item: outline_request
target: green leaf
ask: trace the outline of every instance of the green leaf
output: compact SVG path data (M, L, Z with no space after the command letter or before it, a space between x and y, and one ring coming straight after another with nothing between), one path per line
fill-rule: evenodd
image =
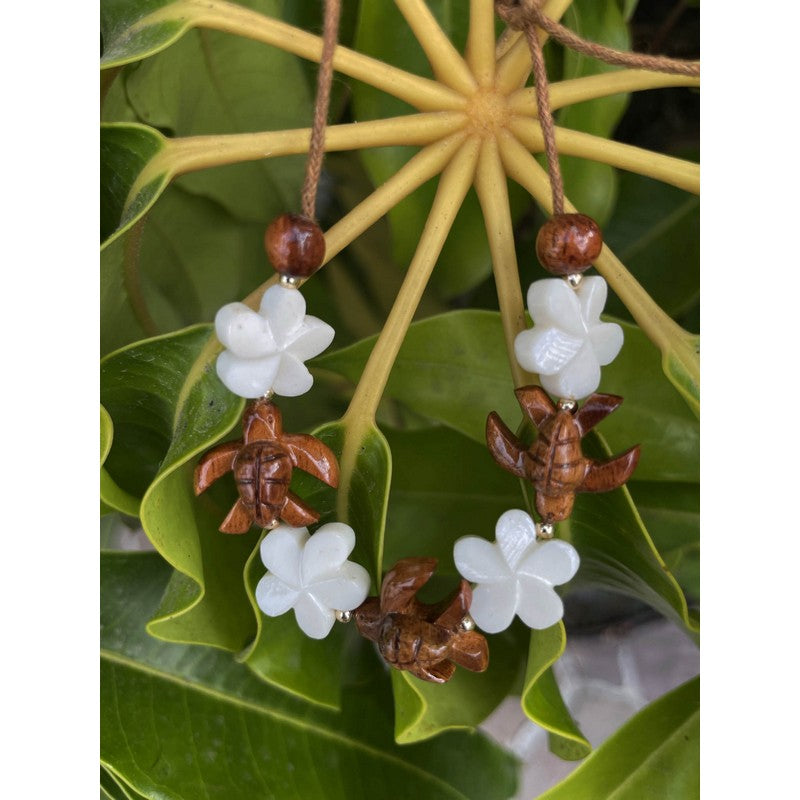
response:
M532 721L550 732L550 750L565 760L579 760L591 753L591 746L574 721L562 698L551 667L563 654L566 643L566 634L563 623L559 623L543 630L531 630L528 658L521 703L523 710Z
M191 26L193 14L198 10L193 3L182 0L102 0L100 10L103 51L100 67L107 68L139 60L163 49L176 40Z
M395 738L398 743L405 744L429 739L447 730L464 728L474 730L503 700L511 691L521 671L521 643L527 629L523 632L520 625L491 637L489 669L482 673L474 673L459 667L447 684L439 685L423 681L404 671L392 670L395 710Z
M384 565L387 570L400 558L422 554L438 559L437 575L456 576L452 553L455 540L466 535L490 536L500 515L509 509L520 506L523 500L518 479L497 467L486 448L450 429L435 428L415 431L387 431L386 436L392 451L393 471L386 534Z
M575 771L557 786L541 795L539 800L596 800L601 797L610 800L640 800L644 798L657 798L665 800L692 800L699 797L699 679L693 679L645 708L602 745Z
M566 156L560 159L565 192L578 210L591 216L603 227L608 220L615 206L617 195L617 175L615 170L607 165ZM595 0L575 0L564 15L564 24L584 39L625 51L630 50L630 37L623 14L616 3L599 3ZM558 122L560 126L608 138L613 133L627 106L629 94L625 93L569 106L558 112ZM571 79L613 71L617 68L565 48L563 54L563 79Z
M132 123L107 123L100 126L100 170L101 244L108 245L128 229L150 209L169 182L172 175L164 161L161 169L145 171L156 157L166 151L167 141L158 131L143 125Z
M263 248L263 225L239 221L212 201L171 186L145 220L103 250L101 257L101 344L104 353L151 335L211 320L220 306L247 295L268 277Z
M699 198L664 183L629 172L620 172L620 190L615 213L610 223L605 226L603 236L621 260L663 310L674 318L682 315L698 304L700 287L699 268ZM607 313L629 319L629 314L619 299L611 293L606 308Z
M482 282L491 272L491 258L480 206L473 189L467 194L441 252L431 282L442 297L451 298L462 294ZM432 70L425 54L402 15L392 0L372 0L361 4L354 46L357 50L418 75L432 77ZM436 181L430 181L391 209L388 218L392 231L391 250L395 264L403 270L412 259L436 191ZM406 114L413 110L408 104L360 82L352 82L354 112L357 119L375 119ZM375 185L379 186L400 169L417 151L411 147L388 147L364 151L360 155ZM447 0L430 0L427 5L460 53L465 47L469 18L464 8ZM513 216L518 216L531 201L513 181L509 186Z
M158 642L144 634L143 621L151 615L169 575L169 567L154 554L104 554L101 563L101 761L142 795L220 800L252 800L257 797L279 797L283 800L335 799L357 800L385 796L386 787L402 787L409 797L434 800L499 800L513 796L516 788L515 760L483 736L449 733L423 745L398 747L392 737L388 680L382 671L363 669L370 648L359 638L358 660L353 658L340 714L308 704L264 684L227 654L211 649Z
M113 424L110 416L105 408L101 404L100 409L100 466L102 466L111 448L113 436Z
M486 415L494 409L513 431L522 417L514 395L499 314L476 309L447 313L412 324L391 373L386 393L417 412L438 421L484 444ZM642 445L642 455L636 474L637 480L698 481L699 423L661 373L660 353L637 327L622 323L626 341L616 361L603 368L601 390L625 396L624 405L602 423L602 431L615 453L638 443ZM315 360L314 364L356 382L373 346L374 337L340 350L330 352Z
M115 439L105 465L110 476L124 490L142 499L139 513L144 530L156 548L178 571L169 586L158 614L149 627L153 633L172 640L198 642L238 650L252 638L256 622L243 583L243 567L256 542L257 533L229 537L216 530L234 500L232 483L221 482L199 498L194 497L192 477L195 458L236 426L244 402L227 391L217 377L212 365L218 346L209 326L198 326L177 333L137 343L106 357L101 364L101 398L115 423Z
M106 409L101 404L100 409L100 484L101 514L104 515L113 511L119 511L134 516L138 516L139 500L123 490L115 483L103 466L111 449L113 438L113 422Z
M105 767L101 766L100 771L100 776L101 798L108 798L108 800L144 800L143 796L136 792L111 770Z

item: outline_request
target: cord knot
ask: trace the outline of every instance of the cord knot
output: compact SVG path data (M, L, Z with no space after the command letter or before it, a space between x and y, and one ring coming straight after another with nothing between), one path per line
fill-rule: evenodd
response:
M541 11L542 0L495 0L495 10L499 17L511 28L517 30L523 30L530 25L534 24L539 16Z

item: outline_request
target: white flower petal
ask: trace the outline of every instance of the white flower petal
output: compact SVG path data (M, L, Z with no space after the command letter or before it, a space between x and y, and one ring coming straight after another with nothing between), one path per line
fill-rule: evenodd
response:
M527 296L528 308L535 326L540 327L557 327L574 336L582 337L585 332L585 326L582 319L580 303L574 291L562 278L536 280L529 288Z
M487 633L496 633L504 630L510 626L515 613L517 592L516 581L513 577L503 581L487 584L479 584L473 591L472 602L470 608L470 614L480 628Z
M622 347L624 336L622 328L618 325L614 323L600 323L591 328L589 332L589 338L596 357L600 365L606 365L615 359Z
M272 389L273 382L280 366L281 356L275 355L257 359L247 359L238 357L226 349L218 357L216 363L216 371L223 384L233 393L248 399L260 397Z
M570 543L560 540L555 539L538 543L536 547L527 553L518 566L517 574L537 577L551 585L559 585L567 582L573 577L579 568L580 560L577 550Z
M265 319L242 303L225 304L217 313L215 319L215 329L217 337L223 345L235 355L242 358L261 358L274 353L276 349L275 340Z
M316 582L307 590L320 604L338 610L346 611L355 609L363 603L369 593L370 578L367 570L355 562L346 561L337 571L334 577Z
M500 517L496 525L496 539L504 558L512 571L516 569L522 558L530 548L536 544L536 526L530 515L518 508L504 512Z
M258 606L267 616L273 617L281 615L293 607L299 596L298 592L289 586L273 574L264 575L257 585L255 595Z
M301 571L303 586L308 587L315 582L335 576L355 546L355 535L353 529L346 524L334 522L321 526L306 543L303 553Z
M560 598L552 588L538 578L520 575L518 579L519 583L519 596L517 602L516 612L523 622L531 628L539 630L547 628L553 625L563 617L563 604Z
M579 351L586 340L582 337L575 337L557 328L549 327L541 327L537 324L534 328L520 332L515 339L514 346L516 358L519 363L525 370L542 375L552 375L564 368Z
M335 621L335 615L333 610L321 604L312 596L303 592L299 597L294 607L296 621L303 632L311 638L318 639L325 638L332 628Z
M290 340L287 340L287 350L296 358L301 361L305 361L322 353L332 343L335 333L334 329L322 320L312 316L306 316L302 325L295 331Z
M282 349L301 326L305 316L306 302L299 290L278 285L274 285L265 291L261 302L259 312L268 322L278 347Z
M260 549L261 559L265 567L292 588L298 589L302 586L301 575L301 561L304 547L308 539L308 532L306 528L297 528L281 525L269 533L262 541Z
M559 373L551 376L541 376L541 384L545 390L556 397L578 399L588 396L598 388L600 381L600 366L590 343L586 343L571 362Z
M583 278L577 289L573 290L577 296L580 304L582 317L587 327L597 324L606 302L607 296L607 285L605 279L599 276L590 276Z
M294 397L306 393L313 386L313 378L311 374L301 361L297 360L292 354L286 352L281 356L279 367L272 386L274 392L279 395L287 397Z
M499 546L479 537L468 536L461 538L455 542L453 552L454 562L459 573L467 580L478 583L499 581L511 577L511 573L500 551Z

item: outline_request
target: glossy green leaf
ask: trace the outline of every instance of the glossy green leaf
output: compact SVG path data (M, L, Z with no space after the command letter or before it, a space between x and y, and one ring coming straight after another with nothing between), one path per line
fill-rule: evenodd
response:
M617 173L611 166L566 155L560 159L565 192L578 210L595 218L604 227L614 208L617 197ZM630 50L630 37L623 14L616 3L600 2L596 0L575 0L566 12L562 22L585 39L621 50ZM560 126L604 137L610 137L623 114L628 102L629 94L618 94L612 96L573 105L563 109L558 114L558 122ZM563 52L563 79L571 79L613 71L617 68L565 48Z
M313 118L313 91L305 77L300 59L275 47L218 31L199 29L190 31L173 46L125 74L127 95L141 122L169 132L176 137L244 133L309 127ZM214 200L237 218L257 223L263 228L271 218L289 209L298 209L305 168L305 156L298 155L264 159L187 173L176 181L186 190ZM247 0L238 4L270 17L280 17L283 3L278 0Z
M103 466L111 449L113 438L113 423L106 409L101 404L100 409L100 485L101 515L116 511L134 516L138 515L139 500L123 490L116 484Z
M100 67L107 68L139 60L161 50L179 38L192 25L192 13L194 4L186 0L102 0L100 10L101 32L103 48Z
M563 623L559 623L543 630L531 630L527 665L521 703L523 710L529 718L550 732L550 750L566 760L578 760L584 758L591 750L591 746L574 721L562 698L551 667L563 654L566 644L566 634Z
M662 365L664 373L695 415L699 418L700 410L699 368L697 359L700 349L700 336L692 337L689 348L678 351L670 351L665 354Z
M496 410L513 431L522 417L514 395L499 315L493 311L468 310L452 312L412 324L388 381L387 395L401 401L416 412L448 425L480 443L485 443L485 422L488 411ZM620 409L603 421L601 431L616 453L638 443L642 445L642 456L635 476L641 480L698 481L699 426L696 419L662 375L659 352L635 326L624 324L625 344L615 362L603 368L601 390L626 397ZM323 356L313 362L321 368L357 381L375 339L369 339Z
M170 572L166 564L153 554L105 554L101 570L101 709L101 761L142 795L230 800L276 797L287 800L376 798L385 794L388 785L421 800L499 800L513 796L516 786L514 759L483 736L449 733L423 745L400 747L393 742L390 712L391 698L385 673L362 667L370 648L359 639L358 660L352 661L351 682L344 689L341 714L313 706L266 685L229 655L213 649L162 643L145 635L143 623L152 613Z
M100 771L100 778L101 798L108 798L108 800L144 800L143 796L138 793L125 783L123 779L117 775L111 770L105 767L101 766Z
M438 559L437 574L451 576L456 574L452 553L455 540L466 535L492 536L498 517L508 509L523 506L523 497L518 479L498 468L485 447L450 429L444 427L414 431L386 431L393 458L393 474L387 522L384 568L388 570L398 559L421 554Z
M699 679L693 679L645 708L602 745L580 766L560 784L540 796L540 800L596 800L601 797L610 800L641 800L646 797L662 800L692 800L699 797Z
M620 172L620 191L614 216L603 232L604 240L613 248L615 253L663 310L674 318L684 314L698 303L700 287L699 262L700 229L699 220L699 198L664 183L628 172ZM630 318L623 304L612 293L606 307L608 313L626 319Z
M124 490L142 499L139 513L143 527L155 547L178 570L150 627L153 633L171 640L207 643L238 651L252 638L256 621L243 585L243 567L256 542L257 533L229 537L216 530L235 498L232 484L221 481L197 499L194 495L191 478L196 457L236 426L244 402L227 391L216 376L212 362L217 350L208 326L199 326L135 344L104 358L101 368L101 397L114 422L116 436L105 465L111 477Z
M440 254L431 282L442 297L449 298L462 294L482 282L491 272L491 259L479 202L474 191L469 190ZM432 78L431 67L423 51L394 2L390 0L372 0L361 4L355 42L355 49L416 74ZM392 232L391 247L394 262L402 271L412 259L436 191L436 180L430 181L392 208L388 215ZM405 103L363 83L353 82L352 89L356 119L374 119L406 114L414 110ZM416 152L413 147L388 147L361 152L361 157L375 185L379 186L399 170ZM466 8L445 0L428 0L427 5L458 50L463 53L468 29L469 15ZM514 217L529 205L529 197L513 182L509 186Z
M404 671L392 670L395 711L395 737L398 743L405 744L429 739L447 730L464 728L473 730L493 711L512 690L522 668L520 656L525 633L519 625L490 638L490 661L488 669L481 674L458 668L447 684L439 685L423 681ZM452 590L452 581L448 588Z
M233 217L213 201L193 195L173 185L166 192L144 221L133 230L111 243L101 254L101 348L107 352L148 336L211 320L221 305L244 297L268 278L263 247L263 224L244 222Z
M151 208L168 183L172 176L167 167L155 171L144 183L139 178L156 155L163 153L167 145L165 138L157 131L147 126L133 123L107 123L101 125L100 172L101 242L106 246L127 230Z
M113 424L110 416L105 408L101 404L100 409L100 466L102 466L111 448L113 436Z

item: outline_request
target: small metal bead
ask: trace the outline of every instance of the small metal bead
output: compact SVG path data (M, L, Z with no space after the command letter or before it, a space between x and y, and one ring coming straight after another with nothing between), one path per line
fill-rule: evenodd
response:
M281 520L277 519L265 528L267 530L273 530L277 528L281 525Z
M347 611L335 610L335 616L336 620L341 623L347 623L351 620L352 616L352 611Z
M284 274L280 275L280 284L287 288L298 288L298 287L302 281L302 278Z
M564 410L572 412L577 406L577 401L573 399L567 398L563 398L559 400L557 405L560 410Z
M459 625L459 629L463 631L471 631L475 629L476 625L474 620L468 613L461 621Z
M580 285L584 276L580 273L574 273L566 276L566 280L572 289L577 289Z
M536 523L536 533L537 539L544 540L552 539L554 535L554 526L550 523Z

